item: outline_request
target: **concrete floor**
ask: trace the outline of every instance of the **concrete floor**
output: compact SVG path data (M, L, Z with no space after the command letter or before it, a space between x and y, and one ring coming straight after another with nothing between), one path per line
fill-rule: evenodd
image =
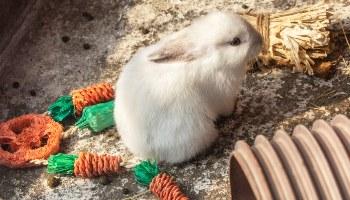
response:
M284 9L292 5L306 3L302 1L279 0L271 1L257 0L219 1L187 1L175 0L167 2L158 0L119 0L89 1L55 0L47 3L38 21L24 39L13 58L7 63L0 79L0 121L30 112L43 113L56 98L76 88L84 87L101 81L114 82L117 78L121 68L138 48L156 41L167 33L177 30L190 23L193 18L216 8L243 11L242 5L246 4L249 8L260 10L273 10ZM330 81L300 74L293 74L289 69L271 69L259 70L248 74L238 104L237 112L225 119L220 119L217 123L221 136L211 149L191 161L177 166L162 166L162 169L175 176L183 191L193 199L230 199L227 171L228 158L237 140L244 139L251 143L257 134L263 134L270 137L276 129L283 128L290 132L298 122L309 126L316 118L329 119L338 113L350 115L350 68L347 62L350 60L348 51L343 51L345 63L342 59ZM146 189L136 185L131 172L110 176L111 184L103 185L100 178L94 179L84 179L66 176L60 176L61 184L52 190L46 183L47 175L44 167L18 170L13 170L0 167L0 199L124 199L140 193ZM75 136L63 141L61 151L65 153L76 153L83 151L102 153L130 155L118 137L114 127L102 133L94 136L87 130L77 132ZM153 199L152 194L146 194L133 199ZM65 43L63 38L70 38Z

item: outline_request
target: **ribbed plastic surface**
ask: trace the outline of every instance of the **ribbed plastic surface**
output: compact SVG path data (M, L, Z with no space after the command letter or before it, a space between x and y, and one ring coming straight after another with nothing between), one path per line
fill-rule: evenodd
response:
M230 160L230 178L232 199L236 200L257 199L267 200L272 199L306 199L310 200L315 199L343 199L350 200L350 121L345 115L338 115L329 123L323 120L318 120L314 122L310 131L304 125L297 125L291 135L282 130L277 131L270 142L262 135L257 136L254 145L251 147L243 141L238 141L236 144Z

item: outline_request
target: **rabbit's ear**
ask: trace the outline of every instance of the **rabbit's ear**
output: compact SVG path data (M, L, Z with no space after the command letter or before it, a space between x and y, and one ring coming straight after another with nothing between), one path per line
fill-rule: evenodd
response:
M185 39L174 38L174 39L167 42L162 46L154 52L148 56L149 60L153 62L159 63L174 62L180 62L178 61L188 62L197 59L200 55L200 53L194 50L194 45L190 42Z

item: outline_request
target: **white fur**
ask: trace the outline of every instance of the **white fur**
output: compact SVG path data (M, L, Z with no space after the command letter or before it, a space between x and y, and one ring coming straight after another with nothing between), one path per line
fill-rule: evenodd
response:
M215 12L197 20L190 26L178 32L171 34L155 44L139 50L124 68L116 84L116 97L115 118L118 131L123 141L130 151L141 157L174 163L183 162L193 157L211 145L218 135L213 122L220 115L227 115L233 111L235 102L242 80L245 75L245 67L249 59L256 57L261 47L261 37L247 22L237 15ZM232 46L227 43L235 37L240 37L242 43L238 46ZM162 60L164 54L169 53L171 58Z

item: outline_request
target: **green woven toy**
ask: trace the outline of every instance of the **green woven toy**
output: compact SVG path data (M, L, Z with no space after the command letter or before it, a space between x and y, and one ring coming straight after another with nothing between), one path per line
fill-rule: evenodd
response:
M93 85L88 87L75 90L71 91L69 95L62 96L58 98L55 102L48 107L48 113L55 121L60 122L70 117L76 117L80 116L84 108L88 106L95 105L99 103L106 102L114 99L114 91L110 83L101 83Z
M167 200L171 199L174 200L190 200L184 193L182 193L179 187L172 177L166 173L160 171L156 161L152 162L148 160L147 161L143 161L139 164L134 167L134 175L137 182L143 186L147 186L152 193L160 199Z
M114 101L108 101L110 102L102 103L84 108L82 115L82 117L75 123L75 127L76 126L80 129L88 128L89 129L93 132L99 132L105 129L114 125L115 125L113 114L114 105Z

